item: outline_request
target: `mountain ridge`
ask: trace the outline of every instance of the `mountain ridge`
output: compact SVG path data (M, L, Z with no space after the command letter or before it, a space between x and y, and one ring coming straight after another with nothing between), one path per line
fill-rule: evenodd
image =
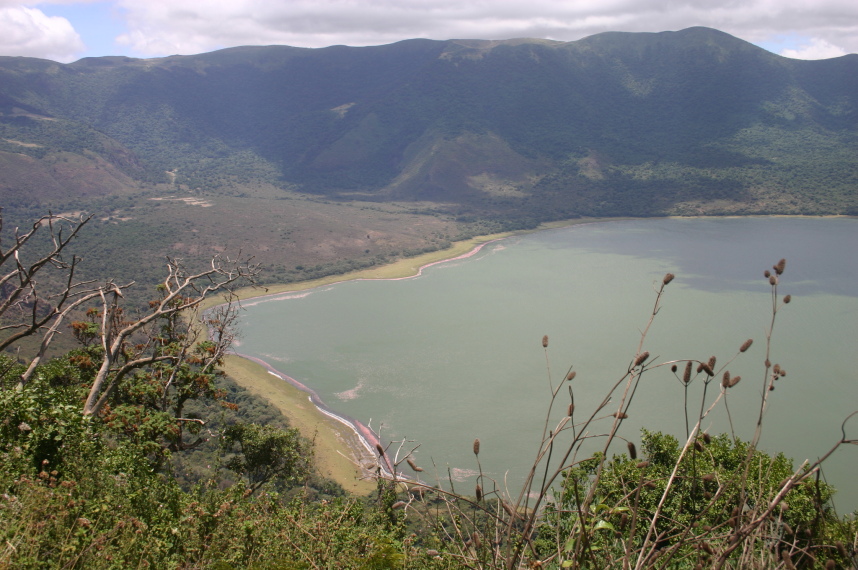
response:
M507 40L408 40L380 46L308 48L284 46L240 46L197 55L144 59L122 57L86 58L67 64L29 58L0 57L0 198L5 205L92 211L113 196L136 196L143 201L166 193L204 198L213 204L205 216L215 217L220 200L261 199L275 212L278 199L383 204L467 228L464 233L530 227L544 221L587 216L738 214L858 214L858 54L818 61L791 60L714 29L697 27L678 31L650 33L607 32L572 42L520 38ZM334 258L378 254L367 239L347 250L333 247ZM448 239L424 237L418 250ZM231 247L237 240L225 237L219 247ZM291 263L306 266L307 256ZM189 244L187 235L172 243Z

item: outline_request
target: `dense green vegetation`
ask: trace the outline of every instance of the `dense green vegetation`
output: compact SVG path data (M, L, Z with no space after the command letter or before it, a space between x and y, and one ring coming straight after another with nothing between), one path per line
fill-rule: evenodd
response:
M21 367L2 356L3 383L0 393L0 415L3 419L0 441L0 532L5 546L0 552L0 566L7 568L116 568L130 565L157 568L190 568L303 567L309 563L362 567L366 560L403 557L390 546L403 537L394 527L386 527L362 498L333 497L302 485L303 478L271 478L265 490L255 493L261 466L247 467L259 454L248 453L251 446L268 443L283 458L302 450L307 443L272 441L272 436L290 439L291 430L240 422L233 425L256 430L255 439L243 434L231 434L245 443L241 451L229 460L222 450L210 459L222 463L216 470L190 487L182 488L180 453L173 452L174 466L164 464L164 438L171 426L170 421L157 425L151 416L132 424L128 411L91 419L81 414L79 354L71 354L47 364L36 379L21 391L13 387ZM199 460L185 459L198 467Z
M715 30L696 28L661 34L603 34L575 42L443 42L416 40L369 48L235 48L207 54L149 60L90 58L68 65L18 58L0 59L0 135L2 150L42 157L50 151L97 152L145 181L169 182L168 172L189 189L229 189L254 181L331 196L358 193L378 199L417 199L456 203L503 219L517 207L518 200L505 200L470 177L486 174L539 200L556 193L552 207L532 210L541 220L550 217L555 206L580 214L593 211L632 215L648 204L647 213L665 213L689 201L737 203L757 212L769 198L765 189L798 201L795 208L837 213L853 207L857 115L856 56L820 61L795 61L779 57ZM689 184L683 193L671 189L678 180ZM8 140L41 145L24 148Z

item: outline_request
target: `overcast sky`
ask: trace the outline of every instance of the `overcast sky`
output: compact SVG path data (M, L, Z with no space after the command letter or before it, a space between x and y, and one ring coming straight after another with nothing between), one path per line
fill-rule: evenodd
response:
M122 55L145 57L199 53L232 46L281 44L305 47L321 47L340 44L356 46L384 44L411 38L449 39L454 38L500 39L530 37L570 41L605 31L654 32L704 26L721 30L790 58L820 59L858 52L858 0L599 0L370 0L50 0L46 1L0 0L0 55L22 55L68 62L87 56Z

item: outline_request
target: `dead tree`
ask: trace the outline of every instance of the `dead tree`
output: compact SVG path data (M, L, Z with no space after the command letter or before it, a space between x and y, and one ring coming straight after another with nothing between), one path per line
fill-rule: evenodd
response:
M20 381L22 386L28 381L36 367L41 361L50 343L64 319L75 308L99 295L93 281L75 281L75 272L80 259L74 255L67 261L62 254L91 217L74 219L48 214L38 219L27 232L22 233L16 227L11 243L6 247L2 240L3 218L0 208L0 335L0 352L23 338L41 333L43 337L40 347ZM30 261L25 261L24 246L46 233L47 246Z
M168 361L179 365L187 356L187 352L200 336L191 329L182 339L178 347L168 351L158 350L163 341L152 328L160 321L174 319L181 315L189 321L197 321L196 310L205 299L219 293L227 294L227 310L207 320L213 333L210 341L214 343L206 367L212 366L224 353L233 339L228 327L234 317L232 288L237 285L252 282L258 271L258 266L245 261L237 261L215 257L207 270L191 274L178 260L168 259L168 274L159 287L162 294L160 299L152 303L152 311L143 317L129 322L122 322L119 301L123 295L119 287L104 287L99 291L102 317L100 338L103 351L103 360L89 391L83 411L87 415L98 414L119 382L131 371L157 362ZM132 345L131 338L141 332L146 340Z
M191 360L204 374L219 361L233 340L231 326L235 318L234 287L252 284L260 268L249 259L243 260L215 257L205 270L194 272L185 267L181 260L167 258L167 276L158 287L159 299L150 303L150 311L141 317L128 320L122 307L123 291L134 283L120 285L115 282L75 281L75 272L80 260L76 255L67 261L62 254L91 217L72 219L48 214L35 222L29 231L22 233L16 228L12 242L7 248L0 240L0 333L0 351L29 336L41 335L41 345L18 382L19 389L28 383L44 357L51 342L70 313L88 306L91 314L100 317L97 336L101 346L101 360L82 409L84 415L95 415L101 411L115 388L131 372L160 362L173 365L163 383L162 406L166 412L168 392L175 388L181 365ZM215 294L225 295L225 303L203 318L198 310L203 301ZM25 246L32 250L39 232L48 233L33 261L24 261ZM201 356L191 352L205 333L210 335ZM181 324L183 332L167 340L162 333L165 325L175 330ZM180 416L181 402L174 411ZM0 209L0 231L2 231L2 209Z

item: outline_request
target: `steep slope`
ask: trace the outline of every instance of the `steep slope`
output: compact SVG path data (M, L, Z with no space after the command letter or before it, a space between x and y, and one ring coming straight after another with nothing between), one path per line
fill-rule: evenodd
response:
M858 54L815 62L782 58L715 29L693 28L677 32L601 34L570 43L539 40L410 40L378 47L309 49L280 46L232 48L205 54L142 60L123 57L86 58L68 65L30 58L0 57L0 204L8 221L22 224L45 210L98 213L101 226L85 244L95 260L106 250L136 271L141 263L154 276L164 253L202 262L215 252L253 251L278 280L292 280L379 263L407 253L437 248L462 235L529 227L542 221L579 216L786 213L858 214Z
M133 152L151 180L165 181L168 170L191 188L215 188L261 180L308 192L392 199L416 199L463 203L479 209L504 211L527 196L561 192L566 195L566 214L582 208L581 200L599 211L591 196L609 194L612 213L633 213L641 207L639 180L691 179L690 195L642 193L659 206L641 213L667 211L683 201L752 203L762 191L784 193L808 206L829 210L853 207L858 101L858 55L817 62L787 60L716 30L695 28L654 34L606 33L570 43L527 40L493 42L412 40L379 47L307 49L280 46L235 48L200 55L146 60L123 58L89 58L67 65L22 58L0 59L5 130L10 131L9 109L29 110L99 131ZM799 181L789 184L777 174L783 160ZM816 185L833 182L834 198L825 200ZM808 164L802 157L824 154L827 164ZM27 139L23 125L4 139ZM616 196L622 186L630 196Z

